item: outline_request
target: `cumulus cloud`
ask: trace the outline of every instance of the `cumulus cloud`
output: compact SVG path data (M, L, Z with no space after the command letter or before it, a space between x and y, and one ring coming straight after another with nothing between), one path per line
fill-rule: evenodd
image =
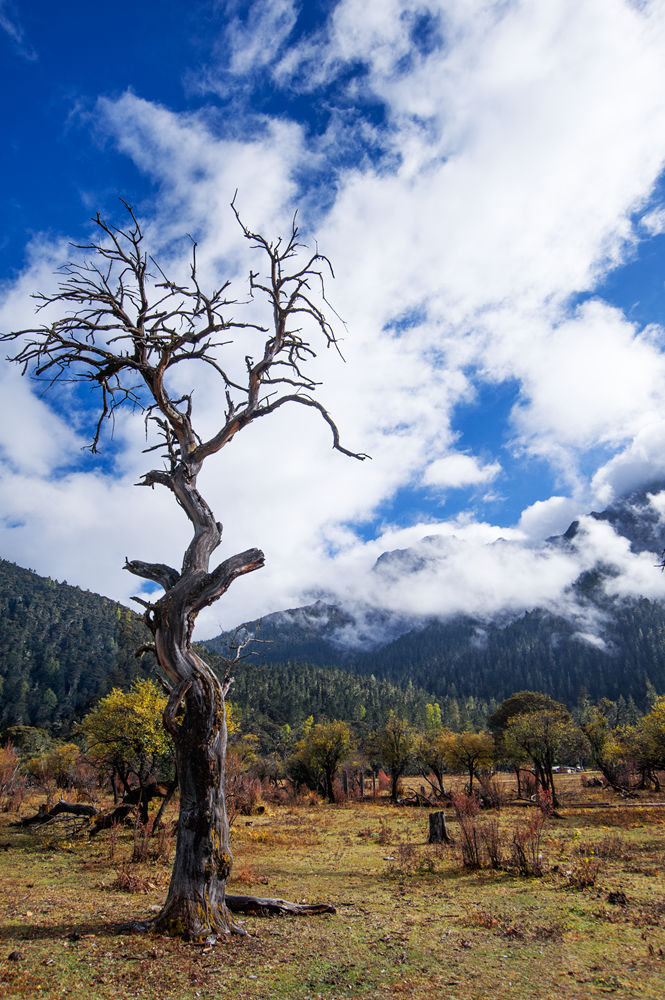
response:
M546 4L465 0L340 0L315 32L296 38L297 6L291 0L255 1L244 19L232 4L220 39L229 49L222 68L219 47L198 81L206 93L221 93L229 73L238 87L270 84L315 103L335 84L340 103L317 134L284 115L234 113L203 105L198 112L179 113L131 92L97 101L97 127L152 180L156 196L142 207L151 248L175 273L186 273L189 231L198 239L202 278L233 277L238 300L246 299L245 275L256 264L228 208L235 188L247 223L271 235L287 230L295 208L304 204L305 237L318 242L334 263L336 279L328 293L339 315L344 365L333 352L321 351L311 369L349 447L373 454L363 466L331 452L328 428L294 408L244 432L203 474L201 483L226 526L223 554L255 544L265 548L268 568L232 587L223 609L210 611L200 633L296 603L316 589L411 609L419 613L522 608L561 600L585 561L580 552L535 546L580 513L664 472L665 424L659 416L665 387L662 329L641 329L600 298L579 301L662 227L662 208L650 201L665 160L665 9L661 3L632 4L623 0L554 0ZM118 422L112 483L96 470L52 482L56 462L44 441L42 403L26 403L23 433L34 457L20 465L25 445L1 431L10 515L11 485L31 492L23 520L39 526L30 544L30 527L6 529L5 551L55 576L62 559L69 577L126 600L131 588L117 555L162 559L165 545L176 556L186 525L162 498L129 485L141 471L142 421L129 415ZM482 486L506 474L508 452L513 460L546 462L557 482L555 496L529 496L517 529L414 514L403 534L383 512L405 487L428 495L462 486ZM509 381L518 389L504 434L505 452L459 442L458 406L474 400L477 384ZM414 544L425 535L443 539L407 589L370 570L382 550ZM603 550L632 594L640 581L652 593L644 564L589 525L583 532L596 554ZM210 372L197 379L194 409L205 431L219 419L219 390ZM82 546L66 551L59 519L48 516L59 498L75 507L80 494ZM80 427L71 432L59 415L49 426L53 450L66 457L78 452ZM46 249L30 261L11 296L11 309L21 311L18 301L56 251ZM242 367L245 340L231 354ZM8 393L25 393L8 375ZM267 59L269 36L279 57ZM353 149L353 160L332 152Z
M513 421L519 440L526 449L557 463L573 478L576 472L576 456L594 447L623 445L660 420L661 401L665 394L665 359L662 352L663 330L656 328L638 330L617 310L598 300L585 304L572 316L553 326L541 328L540 334L525 339L519 355L513 362L513 370L520 373L524 398L513 409Z
M657 418L647 426L638 431L632 441L597 470L592 479L591 486L600 506L604 506L616 498L636 487L648 484L665 477L665 420Z
M534 541L538 541L564 532L575 518L580 515L579 504L570 498L561 496L553 496L544 501L537 501L527 507L522 513L519 520L519 527L526 537Z
M458 488L489 483L498 476L501 470L500 462L483 463L473 456L461 453L454 453L439 459L428 465L423 474L423 484L446 488Z

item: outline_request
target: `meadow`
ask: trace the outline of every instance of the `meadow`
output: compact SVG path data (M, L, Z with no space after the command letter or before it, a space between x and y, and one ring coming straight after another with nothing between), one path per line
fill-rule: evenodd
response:
M236 817L231 831L235 862L228 891L335 905L337 913L304 917L243 918L249 936L222 940L214 947L192 945L156 935L127 933L122 926L156 911L167 892L174 841L171 823L150 841L131 825L89 838L80 822L66 817L36 830L16 827L16 813L0 814L0 994L9 998L69 998L73 1000L128 1000L134 998L242 997L248 1000L383 1000L400 997L458 1000L580 1000L604 996L661 1000L665 991L665 808L655 796L625 802L604 789L583 788L578 774L563 777L560 816L546 818L535 843L526 832L538 810L507 806L478 815L475 824L491 824L497 867L465 868L460 850L465 836L451 809L446 814L454 844L428 845L428 809L390 805L384 797L329 806L310 798L290 804L267 806L262 814ZM520 874L511 851L517 830L540 869L537 874Z

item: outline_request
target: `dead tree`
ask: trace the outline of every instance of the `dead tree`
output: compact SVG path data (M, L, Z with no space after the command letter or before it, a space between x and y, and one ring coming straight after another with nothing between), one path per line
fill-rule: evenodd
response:
M76 258L62 269L63 278L55 294L35 296L48 318L44 325L3 335L20 346L10 359L48 386L58 382L80 383L98 398L90 451L97 452L103 425L123 404L141 408L153 437L145 452L157 453L161 464L144 474L138 485L169 490L191 524L192 536L179 569L160 563L126 560L126 570L161 587L164 595L153 601L138 599L154 639L153 649L171 690L163 721L174 740L180 791L180 810L175 861L166 903L151 923L157 930L201 942L242 928L234 922L225 903L225 887L232 863L224 789L226 750L225 697L232 681L229 675L220 679L190 646L196 615L221 597L237 578L263 567L264 555L257 547L229 556L211 569L209 560L221 542L222 528L196 484L204 462L225 447L243 428L291 403L314 409L331 430L333 449L357 459L368 457L343 448L335 421L314 395L317 385L307 373L307 363L316 355L307 330L328 348L337 348L336 336L326 314L324 275L333 273L328 259L320 253L305 253L294 218L289 237L272 241L246 227L231 203L243 236L263 259L264 269L249 274L250 299L262 300L269 319L265 324L231 318L228 311L241 305L230 297L230 282L205 291L199 280L196 242L192 246L188 279L181 283L171 280L144 248L144 233L131 207L124 203L129 216L126 228L118 228L96 215L97 238L84 245L75 244ZM220 423L211 437L201 438L194 428L192 394L175 391L173 373L196 362L210 367L220 380Z

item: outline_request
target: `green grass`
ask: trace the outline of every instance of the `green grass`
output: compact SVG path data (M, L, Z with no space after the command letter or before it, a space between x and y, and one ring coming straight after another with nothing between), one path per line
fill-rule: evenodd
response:
M235 867L230 890L302 900L335 902L337 914L302 918L245 919L251 938L231 938L209 949L158 936L120 934L118 924L147 916L164 899L171 865L163 859L132 863L132 830L91 840L63 825L28 834L10 826L13 815L0 816L0 994L12 998L68 998L79 1000L240 996L249 1000L314 1000L410 998L572 1000L609 996L661 1000L665 978L665 809L654 808L612 810L563 809L563 819L550 819L543 838L544 876L524 879L507 870L464 871L457 847L427 846L427 811L370 802L348 806L269 807L267 814L247 819L239 816L233 831ZM505 841L525 810L503 810L498 814ZM608 902L609 892L624 892L626 905ZM122 873L135 891L117 891ZM458 837L455 821L448 822L452 835Z

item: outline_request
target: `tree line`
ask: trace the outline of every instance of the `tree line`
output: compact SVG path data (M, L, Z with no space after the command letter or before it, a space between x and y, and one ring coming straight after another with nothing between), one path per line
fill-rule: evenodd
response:
M625 795L647 787L658 790L665 765L665 697L656 697L648 712L641 714L624 704L604 699L596 703L586 699L572 712L543 692L521 691L504 700L486 718L483 727L453 730L446 724L439 702L427 702L418 721L409 720L398 708L385 710L381 723L369 724L366 715L353 721L310 715L298 722L274 725L260 737L245 728L244 715L238 704L226 703L229 744L228 794L233 805L243 810L257 785L266 790L288 789L295 797L307 789L332 802L342 797L363 797L381 790L397 803L401 795L401 781L407 775L418 775L425 782L423 802L444 802L451 796L450 775L465 775L466 794L476 795L481 803L491 806L497 793L492 779L497 770L514 769L518 796L545 794L557 805L557 772L562 768L592 768L600 771L604 783ZM128 690L114 689L100 700L75 727L72 741L56 741L42 730L26 726L10 727L3 760L20 759L23 776L64 788L92 775L112 790L116 804L128 800L136 804L145 823L148 819L148 801L161 781L164 795L176 787L174 745L161 720L168 700L159 685L148 679L137 679Z

